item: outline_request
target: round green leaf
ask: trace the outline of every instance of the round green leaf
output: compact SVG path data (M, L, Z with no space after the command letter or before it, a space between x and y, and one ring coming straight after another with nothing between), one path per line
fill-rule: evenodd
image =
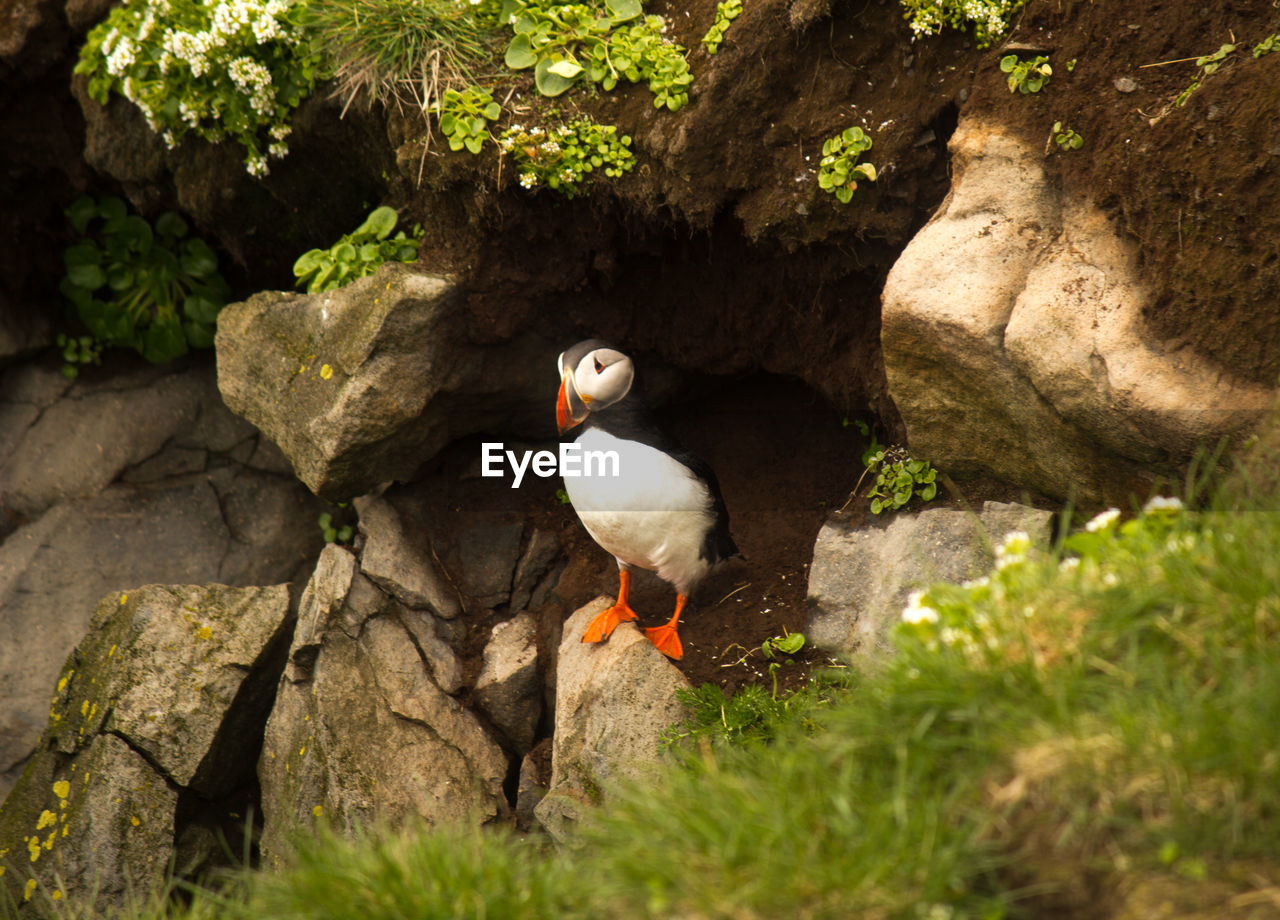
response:
M384 239L392 232L398 219L398 214L395 209L388 206L380 206L371 213L353 235L364 234L371 232L379 239ZM341 256L346 259L351 256Z
M552 71L553 63L550 59L545 58L538 61L535 70L535 84L540 94L550 97L558 96L571 87L573 81L562 76Z
M90 264L68 266L67 277L71 284L89 291L96 290L106 283L107 276L98 265Z
M183 301L183 312L190 319L198 323L211 324L215 322L220 308L218 304L198 295L188 295Z
M615 24L626 22L639 17L642 12L642 6L640 0L606 0L606 6Z
M293 272L296 278L301 278L317 270L322 262L324 255L324 251L317 249L312 249L301 256L296 260L293 266Z
M508 46L504 57L504 61L507 67L514 70L526 69L535 65L539 60L534 52L528 35L522 33L516 35ZM519 30L517 22L517 32Z
M566 79L571 80L583 72L583 68L575 61L567 59L553 63L547 67L547 72Z
M183 248L181 263L182 270L189 275L199 278L207 277L215 272L217 267L217 258L209 246L202 240L197 237L188 241Z
M155 231L162 236L174 238L184 236L188 231L187 223L174 212L165 212L155 221Z
M167 362L186 353L188 349L186 336L181 326L175 317L166 317L151 323L143 333L140 351L146 360L158 364Z
M77 233L84 234L90 221L97 215L98 211L97 205L90 196L84 195L74 201L66 211L66 216Z
M483 113L485 118L490 121L496 120L500 116L501 108L497 102L490 102L485 108Z
M203 349L213 347L215 328L208 324L190 321L185 321L182 326L189 344L192 348Z

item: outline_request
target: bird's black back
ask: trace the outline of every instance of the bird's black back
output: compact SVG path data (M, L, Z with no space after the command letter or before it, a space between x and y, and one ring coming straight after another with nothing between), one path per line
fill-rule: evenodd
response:
M606 409L591 413L583 424L583 431L594 428L616 437L644 444L664 452L693 472L700 480L706 483L712 499L713 525L704 538L699 557L713 564L742 555L729 530L729 514L714 471L703 459L686 448L659 425L647 405L637 370L631 389L623 399Z

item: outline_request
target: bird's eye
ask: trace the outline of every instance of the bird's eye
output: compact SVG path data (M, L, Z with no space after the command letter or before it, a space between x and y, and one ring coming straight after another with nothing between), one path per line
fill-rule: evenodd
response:
M594 367L597 374L602 373L605 367L598 359L593 358Z

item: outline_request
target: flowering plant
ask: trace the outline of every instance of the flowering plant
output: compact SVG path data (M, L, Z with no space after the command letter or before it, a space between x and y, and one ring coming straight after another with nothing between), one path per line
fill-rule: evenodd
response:
M141 110L151 130L159 132L172 150L190 130L214 144L230 137L244 146L246 170L259 178L268 173L268 159L286 156L290 114L315 86L319 59L308 51L295 18L300 6L286 0L129 0L91 30L74 72L88 76L88 95L104 106L112 90L124 95Z
M630 149L631 137L624 135L619 137L616 126L596 124L586 119L580 119L547 131L541 127L525 128L515 124L502 133L499 144L503 152L515 157L521 186L530 190L542 185L556 190L567 197L574 197L594 170L600 169L608 177L617 177L633 168L636 159Z
M939 34L944 26L962 29L972 23L976 43L979 48L985 48L1002 38L1009 29L1012 16L1025 4L1026 0L901 0L914 37Z

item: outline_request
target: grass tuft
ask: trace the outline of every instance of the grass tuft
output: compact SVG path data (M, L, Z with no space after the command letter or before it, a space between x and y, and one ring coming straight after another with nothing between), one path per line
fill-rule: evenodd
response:
M497 59L493 43L497 23L493 0L476 5L450 0L308 0L304 22L316 48L329 63L336 85L336 94L345 98L348 108L356 98L382 103L416 104L422 111L433 111L438 98L448 89L459 89L479 81L479 70Z

